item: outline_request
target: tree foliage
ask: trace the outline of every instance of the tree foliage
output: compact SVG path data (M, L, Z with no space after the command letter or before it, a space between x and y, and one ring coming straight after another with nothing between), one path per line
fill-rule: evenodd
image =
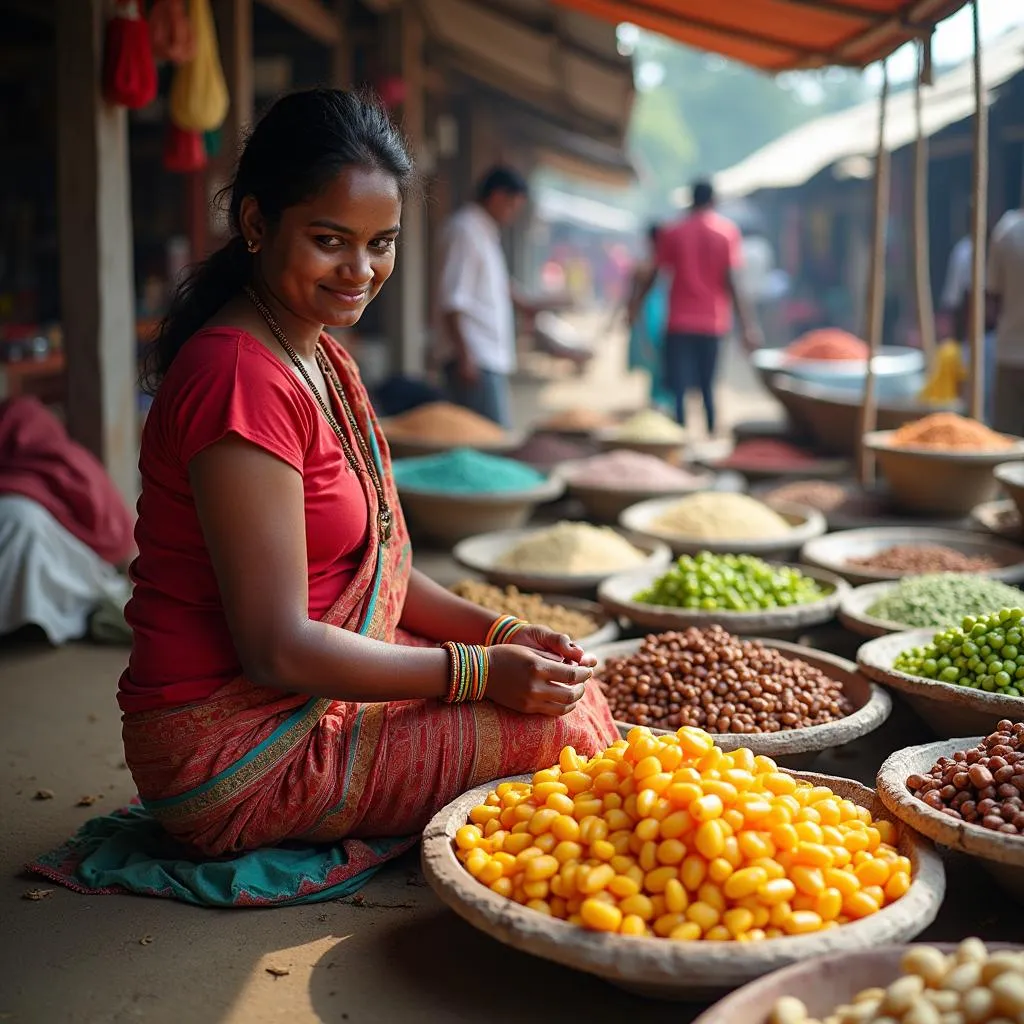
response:
M677 44L655 35L640 32L636 40L634 56L639 86L630 131L630 150L642 178L643 207L648 214L659 214L669 209L671 192L695 178L723 170L806 120L853 105L866 97L860 74L839 69L771 77L740 64Z

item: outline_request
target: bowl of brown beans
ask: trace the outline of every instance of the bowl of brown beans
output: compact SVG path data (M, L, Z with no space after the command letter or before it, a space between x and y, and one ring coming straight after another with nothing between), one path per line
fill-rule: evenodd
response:
M649 726L654 732L672 731L684 725L695 725L715 735L717 744L727 752L744 745L789 767L806 767L821 751L842 745L875 730L887 720L892 703L883 689L870 683L852 663L830 654L774 639L743 640L716 626L653 634L645 638L602 645L591 652L599 659L595 673L623 736L635 725Z
M1024 548L1006 541L959 530L901 527L897 528L869 528L837 532L808 540L800 553L800 561L840 575L854 585L896 580L905 576L947 572L977 572L1008 582L1024 580Z
M857 663L862 673L875 682L897 691L934 733L941 736L956 732L971 731L989 734L1002 719L1024 719L1024 698L912 675L896 670L893 666L898 655L909 649L930 643L937 632L932 628L924 628L881 636L862 645L857 652Z
M877 777L877 791L882 802L897 817L937 843L979 859L998 882L1019 899L1024 899L1024 723L1004 719L999 722L994 732L984 737L953 739L902 749L892 754L883 764Z

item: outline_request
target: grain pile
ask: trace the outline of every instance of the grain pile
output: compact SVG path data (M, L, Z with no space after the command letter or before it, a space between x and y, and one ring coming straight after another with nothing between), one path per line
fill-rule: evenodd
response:
M531 534L502 554L496 562L501 569L546 575L590 575L616 572L638 567L646 561L647 555L613 530L606 527L597 527L587 523L564 521Z
M656 517L651 526L660 532L677 537L693 537L705 540L770 540L784 537L794 529L781 515L761 502L743 494L703 492L684 497Z
M978 452L1006 450L1014 447L1014 441L990 429L980 422L948 412L939 412L903 425L892 433L889 444L893 448L914 448L941 451Z
M442 401L426 404L388 420L384 426L387 436L395 439L441 445L484 446L497 444L507 440L507 432L492 421L460 406Z
M681 489L696 486L703 482L705 477L672 465L655 456L630 450L615 450L575 462L562 472L566 480L579 485L615 489L644 489L654 491L661 489Z
M545 626L559 633L564 633L576 640L592 635L598 628L598 622L587 614L544 599L540 595L522 592L513 586L501 588L476 580L464 580L449 588L454 594L499 614L508 614L532 623Z

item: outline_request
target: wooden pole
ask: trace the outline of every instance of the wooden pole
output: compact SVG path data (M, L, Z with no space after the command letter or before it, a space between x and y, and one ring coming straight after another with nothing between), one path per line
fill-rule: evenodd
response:
M930 250L928 212L928 141L923 128L922 105L923 98L922 93L927 67L926 49L930 45L928 41L922 41L919 45L918 77L915 86L915 112L916 140L914 164L914 182L913 243L918 324L920 340L928 371L933 365L936 346L936 331L930 269Z
M138 493L138 434L136 345L127 111L107 104L101 94L104 27L113 7L105 0L59 0L53 7L56 21L57 167L60 299L67 372L67 424L70 435L99 457L124 498L133 506Z
M983 419L985 408L985 377L984 354L985 319L985 278L988 210L988 113L982 74L981 47L978 0L972 0L972 15L974 46L973 63L973 80L976 109L974 129L972 255L972 278L969 329L971 378L970 413L974 419Z
M859 474L861 485L867 489L874 481L874 461L870 451L863 443L863 436L876 428L877 418L876 382L874 372L874 360L880 348L884 326L886 231L889 201L890 159L885 143L885 128L889 83L887 62L883 60L879 115L879 126L874 188L874 216L871 261L869 277L866 318L869 350L869 356L861 418L862 441L859 454Z

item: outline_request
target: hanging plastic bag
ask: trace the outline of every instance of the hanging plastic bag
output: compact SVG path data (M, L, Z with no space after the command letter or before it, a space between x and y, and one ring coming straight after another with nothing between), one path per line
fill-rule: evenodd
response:
M163 165L166 170L173 173L187 174L203 169L207 163L207 155L202 134L182 129L169 120L164 142L163 155Z
M134 110L144 107L157 96L157 77L147 22L136 0L118 0L114 14L106 25L103 74L103 91L107 102Z
M170 91L169 108L171 118L179 128L195 132L205 132L219 128L226 117L229 105L229 96L220 61L214 21L208 0L190 0L190 15L195 41L195 53L192 59L176 69Z
M164 60L180 65L192 60L195 55L195 37L186 7L186 0L154 0L149 16L149 24L153 55L156 60Z

